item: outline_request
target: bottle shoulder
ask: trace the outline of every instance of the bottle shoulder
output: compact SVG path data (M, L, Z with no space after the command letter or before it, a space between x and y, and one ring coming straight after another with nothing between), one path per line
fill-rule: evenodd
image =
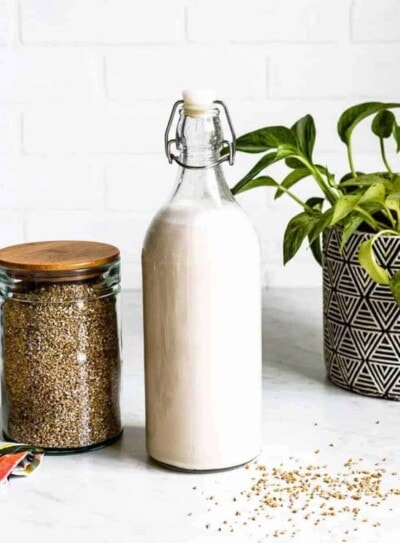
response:
M248 216L235 201L213 206L208 202L194 201L189 202L171 202L159 210L153 219L147 231L144 243L144 248L155 243L159 244L163 238L168 238L170 243L173 236L178 244L183 236L187 238L195 234L211 241L219 239L230 240L238 245L242 243L258 243L257 234Z

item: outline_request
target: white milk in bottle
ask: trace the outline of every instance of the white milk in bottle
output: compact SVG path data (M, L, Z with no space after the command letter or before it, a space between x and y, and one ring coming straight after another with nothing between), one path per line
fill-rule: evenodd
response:
M261 372L261 311L260 254L257 236L247 216L234 199L227 185L220 165L223 137L220 120L220 110L226 110L223 103L215 102L212 90L184 91L184 101L175 104L171 119L175 110L179 110L176 140L178 156L173 155L167 145L168 159L175 159L179 166L177 182L171 198L154 218L147 232L142 255L145 352L146 432L148 453L154 459L171 467L186 470L216 470L240 465L254 458L260 450ZM234 156L234 135L232 129L233 142L230 149L231 164Z

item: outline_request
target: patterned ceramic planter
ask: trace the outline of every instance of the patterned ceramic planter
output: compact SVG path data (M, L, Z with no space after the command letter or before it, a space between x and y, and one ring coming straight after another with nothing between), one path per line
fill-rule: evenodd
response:
M370 396L400 400L400 310L388 287L379 285L372 281L358 262L358 251L360 243L369 238L370 234L354 234L349 240L342 254L339 250L341 235L341 230L337 228L329 228L324 235L323 295L324 299L324 354L328 375L331 381L339 386L358 393ZM400 238L382 236L375 242L374 247L378 262L392 273L400 268Z

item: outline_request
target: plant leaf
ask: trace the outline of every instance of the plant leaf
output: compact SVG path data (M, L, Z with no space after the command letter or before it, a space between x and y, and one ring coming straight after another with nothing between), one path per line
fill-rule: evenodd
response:
M242 187L246 185L248 181L252 180L256 176L269 165L280 160L277 156L276 152L271 152L264 155L246 175L231 189L232 193L235 194L241 192Z
M246 184L243 185L240 189L235 192L235 194L242 193L248 190L255 188L264 186L268 186L279 187L279 184L269 176L262 176L257 178L249 180Z
M400 127L395 120L393 127L393 135L397 146L396 151L397 149L397 154L400 150Z
M399 214L400 214L400 192L391 192L386 198L385 203L388 208L394 211Z
M289 189L299 181L304 178L310 175L310 171L306 168L302 168L300 169L296 169L290 172L285 178L280 185L288 189ZM284 192L279 187L275 194L274 199L279 198Z
M311 115L307 114L296 122L291 129L295 136L298 142L299 148L308 159L310 161L312 161L312 154L314 146L316 133L315 125L313 117Z
M285 145L281 145L276 149L277 158L282 159L290 158L294 156L298 156L298 151L297 149L290 146Z
M325 212L320 214L316 219L310 230L309 237L311 243L328 227L331 225L332 217L334 212L333 208L328 208Z
M385 109L378 112L373 119L372 123L371 128L374 134L381 138L388 138L391 136L395 122L395 116L390 110Z
M373 185L377 183L387 183L387 179L381 174L377 173L373 173L369 174L361 174L354 178L351 174L348 174L341 179L340 183L340 187L353 187L368 186Z
M305 212L301 212L301 213L293 217L289 222L285 231L283 246L283 259L285 264L295 255L301 246L304 240L307 236L315 220L314 216Z
M400 192L400 175L396 174L395 175L392 181L392 186L391 188L393 192Z
M398 305L400 306L400 271L396 271L390 279L389 285L392 293Z
M385 202L385 206L390 210L395 212L397 216L397 221L399 221L400 219L400 192L392 192L386 197Z
M294 157L288 157L290 158L286 158L285 163L289 168L295 169L300 168L304 168L304 164L301 161Z
M379 183L375 183L368 188L361 197L359 201L360 205L371 202L377 203L384 204L385 197L386 191L384 184L381 182L377 182Z
M359 250L359 261L361 266L366 270L369 275L376 283L381 284L389 284L389 275L387 271L379 265L376 259L375 255L373 251L373 243L375 238L371 238L361 243Z
M357 185L358 184L356 180L364 174L361 172L355 172L357 177L354 177L352 172L349 172L342 177L339 182L339 190L344 194L350 194L355 192L358 190Z
M320 197L309 197L305 203L310 207L316 209L317 211L321 211L324 200L324 198Z
M349 108L343 112L339 119L337 128L340 139L346 144L349 143L352 133L357 124L367 117L382 110L400 107L400 104L396 103L366 102Z
M335 224L350 214L358 203L362 195L357 194L355 195L346 195L339 197L334 206L333 210L333 215L331 225Z
M296 137L295 137L289 128L282 126L272 126L270 127L266 127L247 133L239 137L236 142L236 146L237 150L248 153L258 153L267 151L278 148L280 146L291 146L294 151L297 147Z
M360 177L364 175L364 173L362 172L357 171L356 173L357 177L354 177L352 173L353 172L349 172L342 176L342 177L339 182L341 184L347 181L352 180L357 180L359 175Z
M337 224L341 220L348 216L354 209L358 205L363 206L370 203L378 204L383 208L386 190L382 182L371 184L363 194L358 191L356 194L347 194L342 196L336 201L331 225Z
M315 168L320 171L320 173L324 174L325 175L332 175L330 176L335 177L328 171L327 167L318 164L314 164Z
M342 252L347 242L351 235L355 233L359 227L365 220L360 215L355 212L348 216L345 222L342 233L340 248L340 252Z

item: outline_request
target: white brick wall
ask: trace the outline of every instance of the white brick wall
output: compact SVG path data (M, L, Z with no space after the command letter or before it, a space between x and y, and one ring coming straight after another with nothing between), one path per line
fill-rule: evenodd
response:
M400 42L399 26L400 24L400 15L399 4L397 0L385 0L381 1L371 0L354 0L352 8L351 28L352 32L351 36L355 42L369 42L373 43L380 42Z
M14 12L12 2L11 0L0 0L0 46L6 45L12 41L14 33L14 29L13 18Z
M163 156L163 133L172 103L184 86L214 86L228 103L238 134L263 125L290 123L309 111L315 116L318 132L317 153L321 162L342 173L346 168L345 152L335 133L338 114L351 103L371 99L399 99L400 77L400 11L397 0L246 0L147 0L143 2L119 0L0 0L0 245L49 238L82 238L109 241L122 247L125 287L140 287L140 249L145 230L154 213L171 192L176 173ZM283 198L274 203L271 192L261 190L241 196L240 201L251 217L262 239L265 285L311 285L320 283L320 271L305 249L296 263L281 267L281 242L285 223L297 207ZM365 131L356 135L355 145L360 167L377 167L374 141ZM234 168L224 168L232 185L256 158L240 155ZM300 190L303 197L313 192L311 182Z
M346 37L347 28L342 21L348 21L348 12L349 4L348 0L325 1L317 0L257 0L248 0L244 2L233 2L229 0L189 0L188 36L191 41L198 43L205 43L209 41L240 43L246 44L261 43L266 44L275 42L292 43L300 42L305 43L324 43L331 42L336 43Z
M21 0L21 38L23 43L66 44L122 44L149 43L160 44L180 41L183 34L183 25L184 13L181 0L148 0L140 3L136 0L56 0Z

